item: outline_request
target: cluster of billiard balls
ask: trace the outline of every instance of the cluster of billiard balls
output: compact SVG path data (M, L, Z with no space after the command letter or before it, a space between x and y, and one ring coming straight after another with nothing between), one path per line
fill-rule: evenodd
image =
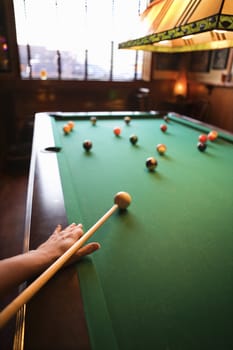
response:
M200 152L204 152L206 150L207 146L207 142L208 140L212 142L216 140L218 138L218 134L217 131L213 130L206 135L207 134L203 134L199 135L198 140L197 147Z
M148 157L145 162L146 166L149 171L154 171L157 166L158 166L158 162L156 158L152 157ZM160 155L162 155L166 153L167 148L165 144L158 144L156 147L157 150ZM129 139L132 144L135 145L137 144L138 140L138 139L137 135L133 134L134 135L131 135ZM113 130L113 131L116 136L120 136L121 132L121 128L119 127L115 127ZM167 128L167 126L166 124L162 124L161 123L160 128L162 132L166 132ZM127 116L124 119L127 125L128 124L129 124L131 120L131 118ZM168 122L168 117L167 119L163 119L167 122Z
M148 170L153 171L157 167L158 163L158 161L153 157L148 157L146 160L146 166ZM73 129L75 125L73 121L70 121L63 126L63 130L65 134L69 134ZM157 151L160 155L164 155L167 149L166 145L164 144L158 144L156 147ZM90 151L93 145L91 140L85 140L83 143L83 148L88 152ZM132 145L136 145L138 141L138 136L134 134L130 136L129 141L130 141ZM118 127L114 127L113 132L116 136L120 136L121 134L121 128L117 126ZM97 120L98 119L94 116L90 118L92 125L96 125ZM131 117L127 116L123 119L128 126L131 121ZM167 125L161 123L160 127L161 131L165 132L167 129ZM168 118L164 116L164 120L168 123Z
M207 146L207 141L214 141L218 138L218 134L217 131L213 130L206 134L208 135L204 134L199 135L197 147L199 151L203 152L206 150ZM146 166L149 171L154 171L157 166L158 166L158 162L156 158L152 157L148 157L146 160ZM73 129L75 125L73 121L70 121L62 127L65 134L69 134ZM167 149L166 145L164 144L158 144L156 147L157 151L160 155L164 155L166 153ZM91 141L92 140L85 140L83 143L83 148L88 152L90 151L93 145ZM138 141L138 139L137 135L133 134L134 135L131 135L129 139L132 145L136 145ZM117 126L113 129L113 133L117 136L120 136L121 132L121 128ZM162 124L161 123L160 128L162 132L166 132L167 130L167 126L166 124ZM96 124L97 118L93 116L89 119L94 126ZM131 119L128 115L124 119L124 120L127 125L130 123ZM167 116L165 116L164 121L168 122L169 120Z
M73 121L69 120L71 121L69 121L63 126L63 130L65 134L69 134L74 128L75 125Z
M65 134L69 134L74 128L75 125L73 121L68 121L63 127L63 131ZM83 143L83 147L86 151L90 151L90 150L92 147L92 142L89 140L85 140ZM96 120L97 119L94 117L92 117L93 118L92 123L95 124ZM94 118L95 118L95 122L94 119Z
M158 162L156 158L152 157L148 157L146 160L146 166L149 171L154 171L157 166L158 166ZM166 153L167 149L166 145L164 144L158 144L156 147L157 151L160 155L164 155ZM160 129L162 132L166 132L167 130L167 126L166 124L162 124L160 125ZM164 116L163 120L167 123L169 122L169 118L166 116Z
M152 157L148 157L146 160L146 166L149 171L154 171L157 166L158 166L158 162L156 158ZM157 151L160 155L164 155L167 149L166 145L164 144L158 144L156 147Z

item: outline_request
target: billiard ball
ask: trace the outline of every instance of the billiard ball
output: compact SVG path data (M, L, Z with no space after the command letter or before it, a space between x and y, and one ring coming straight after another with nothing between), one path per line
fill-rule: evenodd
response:
M69 134L71 130L71 128L69 124L65 124L63 127L63 130L65 134Z
M132 200L130 195L129 194L129 193L121 191L122 192L118 192L115 196L114 199L114 203L118 205L119 209L125 210L123 209L125 209L130 205L131 201Z
M207 135L203 134L201 134L201 136L200 134L198 138L201 143L206 143L208 139Z
M218 132L216 130L212 130L211 132L215 137L216 139L218 136Z
M207 146L207 144L206 143L198 142L197 147L199 151L204 152L206 150Z
M164 144L158 144L156 147L157 150L160 155L166 154L165 153L167 149L166 145Z
M90 120L92 124L92 125L96 125L97 119L96 117L92 116L90 119Z
M161 131L166 132L167 128L168 127L164 124L161 124L160 127Z
M169 122L169 120L168 116L164 116L163 119L165 122Z
M135 145L138 141L138 137L135 135L131 135L129 139L132 144Z
M75 124L74 122L70 120L67 124L70 126L70 127L71 132L74 128Z
M149 171L154 171L154 170L157 166L158 164L157 160L153 157L148 157L146 160L146 166Z
M124 119L125 123L128 125L130 123L131 119L129 116L126 116Z
M83 143L83 147L86 151L90 151L90 150L92 147L92 142L89 140L85 140Z
M217 139L218 135L217 131L212 130L212 132L211 130L208 134L208 140L213 141L215 141Z
M119 127L115 127L113 130L113 131L116 136L120 136L121 132L121 128Z

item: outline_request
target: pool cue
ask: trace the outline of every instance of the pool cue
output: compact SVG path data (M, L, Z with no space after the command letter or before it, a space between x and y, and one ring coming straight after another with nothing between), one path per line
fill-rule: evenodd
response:
M107 219L114 213L119 206L118 204L114 204L86 233L77 241L61 256L48 268L20 294L9 304L0 312L0 329L15 315L22 305L26 304L54 275L69 259L96 231L100 226L104 224Z

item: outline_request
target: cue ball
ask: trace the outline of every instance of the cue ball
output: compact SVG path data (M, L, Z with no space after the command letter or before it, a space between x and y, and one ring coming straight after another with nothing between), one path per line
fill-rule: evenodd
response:
M167 128L167 125L163 124L162 125L161 123L160 128L162 132L166 132Z
M131 117L127 116L124 118L125 123L128 125L130 123L131 119Z
M206 150L207 146L207 144L206 143L198 142L197 147L199 150L199 151L204 152Z
M132 200L130 195L126 192L120 191L122 192L118 192L115 196L114 199L114 203L118 205L119 209L125 209L130 205L131 201Z
M117 136L119 136L121 133L121 128L119 127L115 127L113 130L114 134Z
M158 164L157 160L153 157L150 157L146 159L146 166L149 171L154 171L154 170L157 166Z
M83 148L87 151L89 151L92 147L92 142L89 140L85 140L83 143Z
M138 137L135 135L131 135L129 141L130 139L131 144L135 145L138 141Z
M156 147L157 150L160 155L162 155L166 152L167 148L165 144L158 144Z

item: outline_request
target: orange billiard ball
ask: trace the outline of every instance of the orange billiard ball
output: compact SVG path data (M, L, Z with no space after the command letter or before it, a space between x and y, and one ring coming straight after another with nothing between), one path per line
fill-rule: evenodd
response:
M71 128L69 124L65 124L63 127L63 130L65 134L69 134L71 130Z
M166 132L167 128L167 125L163 124L162 125L161 123L160 128L162 132Z
M213 141L215 141L217 139L218 135L217 131L212 130L212 132L211 130L208 134L208 140Z
M121 128L119 127L115 127L113 130L114 134L117 136L119 136L121 133Z
M67 124L71 127L70 128L71 132L72 131L75 125L75 123L74 122L70 120L70 122L69 120Z

